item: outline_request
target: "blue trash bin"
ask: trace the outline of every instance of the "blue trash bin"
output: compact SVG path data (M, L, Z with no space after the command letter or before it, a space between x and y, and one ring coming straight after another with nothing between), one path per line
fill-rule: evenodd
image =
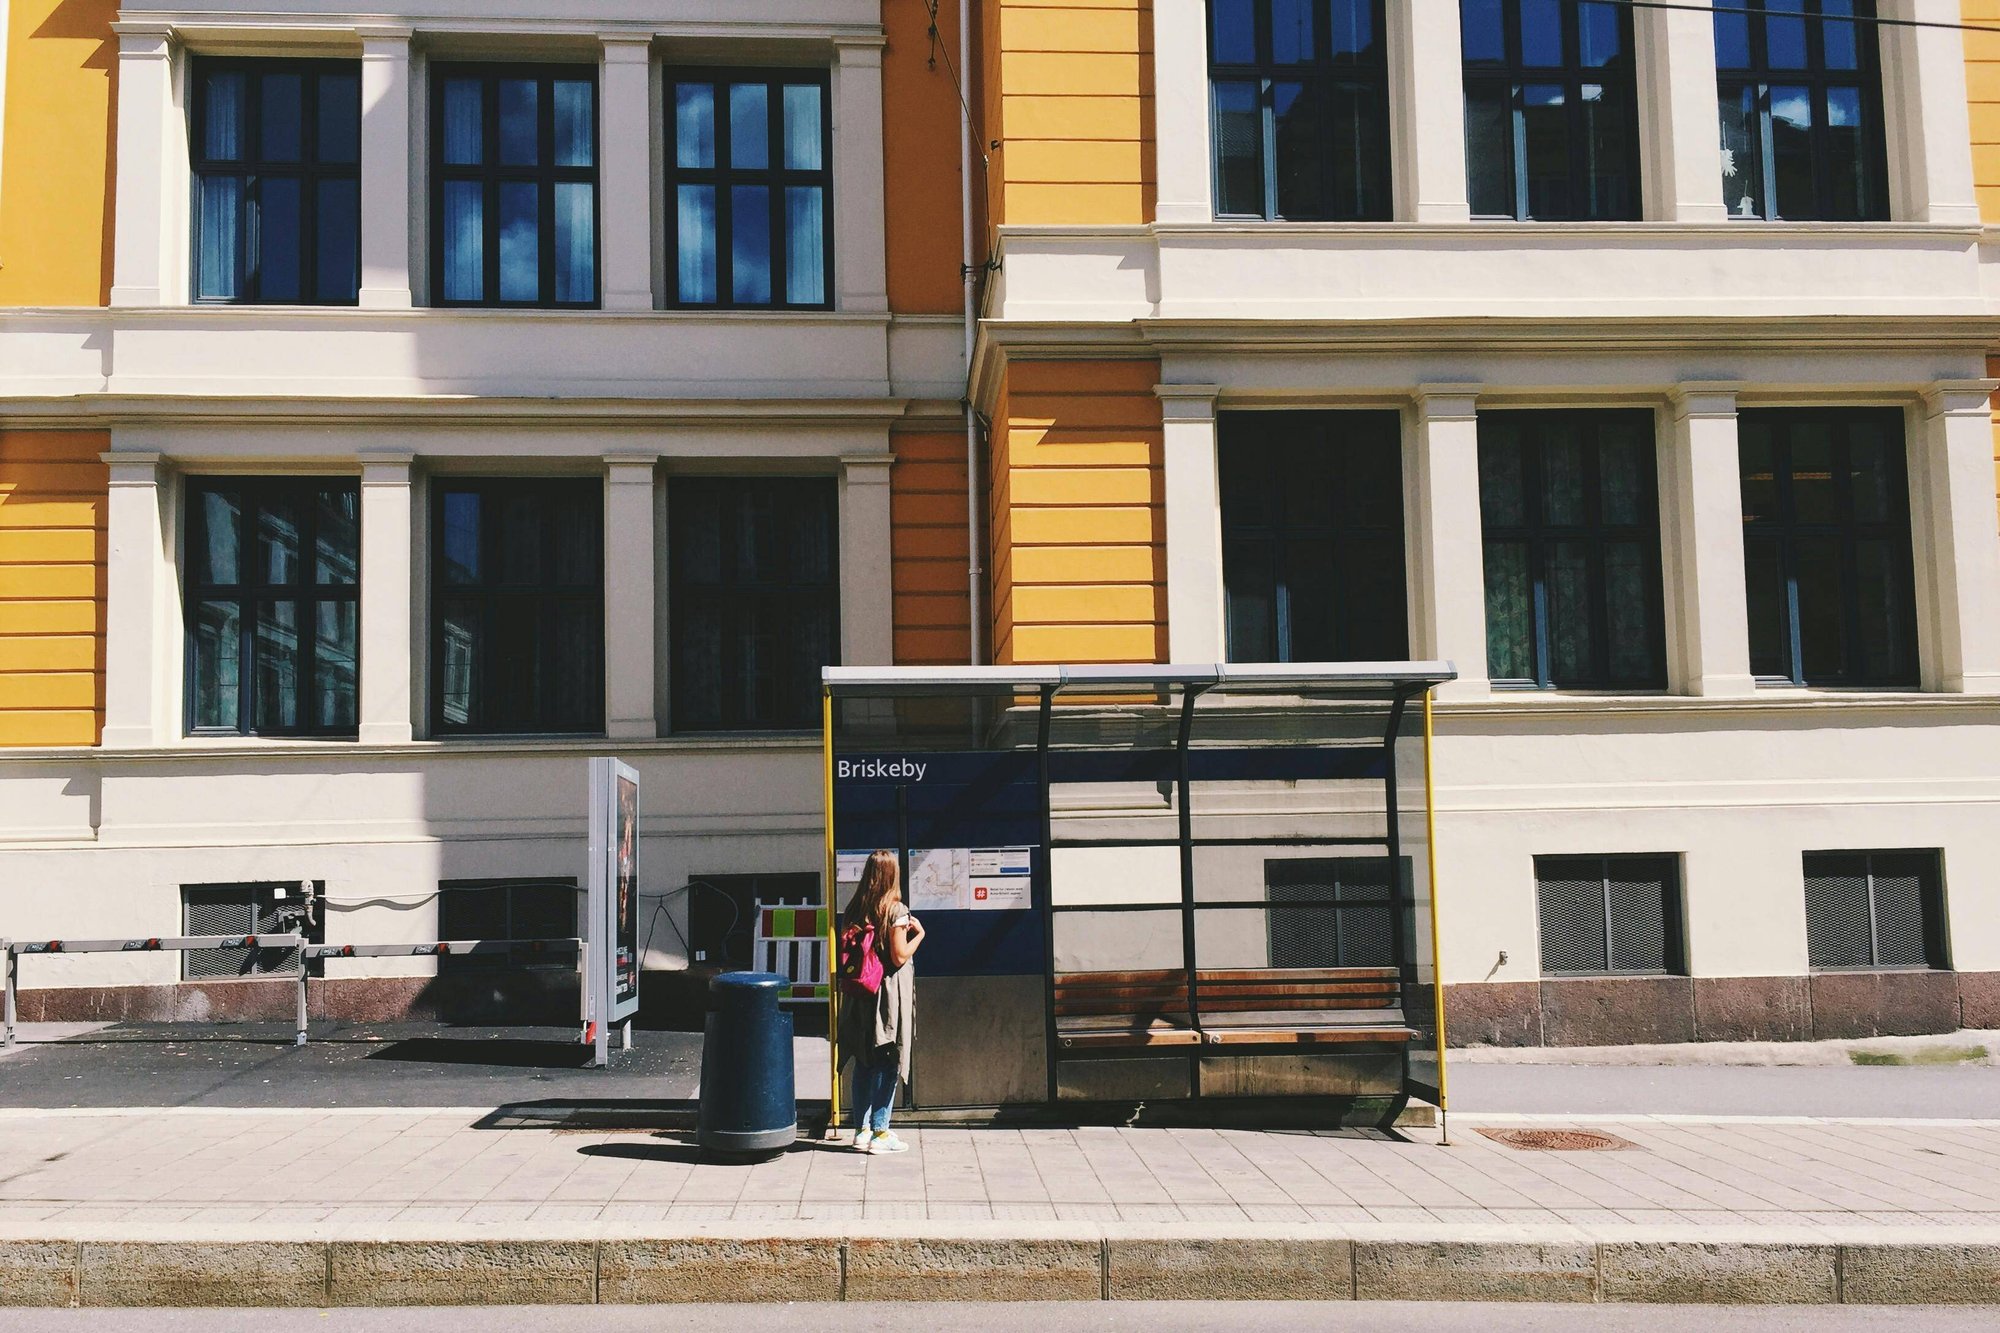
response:
M700 1080L698 1143L707 1150L741 1153L777 1152L791 1145L798 1137L793 1055L793 1018L778 1002L793 983L782 975L760 972L730 972L711 979Z

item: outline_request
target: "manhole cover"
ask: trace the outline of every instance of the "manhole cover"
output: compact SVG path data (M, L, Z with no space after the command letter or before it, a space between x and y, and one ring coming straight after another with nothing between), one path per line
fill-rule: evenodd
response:
M1619 1150L1635 1146L1630 1141L1612 1134L1594 1131L1563 1129L1479 1129L1482 1135L1511 1148L1533 1151L1586 1151Z

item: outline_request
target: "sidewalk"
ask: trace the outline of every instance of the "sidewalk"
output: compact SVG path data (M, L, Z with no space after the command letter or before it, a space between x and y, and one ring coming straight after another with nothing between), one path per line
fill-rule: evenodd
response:
M683 1133L557 1128L479 1108L411 1110L0 1110L0 1304L357 1304L489 1301L1167 1296L2000 1302L2000 1122L1454 1115L1449 1148L1429 1129L1404 1135L1156 1129L909 1129L909 1154L875 1158L818 1142L754 1165L704 1159ZM1631 1146L1611 1151L1526 1151L1477 1132L1526 1126L1608 1131Z

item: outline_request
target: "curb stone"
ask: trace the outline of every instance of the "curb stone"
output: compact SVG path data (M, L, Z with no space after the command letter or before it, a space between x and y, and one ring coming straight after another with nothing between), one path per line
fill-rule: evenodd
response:
M1115 1229L1092 1238L992 1234L965 1236L680 1236L496 1240L0 1240L0 1306L334 1306L643 1303L824 1300L1364 1299L1740 1304L2000 1304L2000 1243L1832 1243L1793 1233L1769 1240L1411 1239L1257 1236Z

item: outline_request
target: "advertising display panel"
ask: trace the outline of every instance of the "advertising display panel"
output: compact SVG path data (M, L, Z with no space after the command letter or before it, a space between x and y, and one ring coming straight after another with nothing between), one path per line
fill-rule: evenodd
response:
M608 1058L610 1025L627 1022L639 1007L638 876L639 777L634 769L612 758L590 759L587 898L580 928L584 942L584 1020L587 1037L596 1047L596 1063L602 1065ZM624 1042L629 1047L629 1025Z

